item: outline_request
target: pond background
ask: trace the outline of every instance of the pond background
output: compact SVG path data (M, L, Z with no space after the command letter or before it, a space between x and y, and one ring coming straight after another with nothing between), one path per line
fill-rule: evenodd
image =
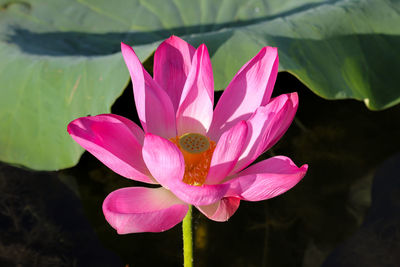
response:
M298 165L306 163L310 166L307 174L299 184L286 193L271 200L253 203L242 201L239 209L227 223L211 222L195 209L194 220L195 266L398 266L400 262L400 189L399 180L400 156L395 156L400 150L400 105L379 112L368 110L363 103L353 100L327 101L315 95L289 73L279 73L273 96L294 91L299 92L299 108L294 122L280 141L259 159L276 155L287 155ZM117 235L104 219L101 209L102 202L108 193L119 188L141 184L121 177L109 170L86 151L76 167L54 172L37 172L4 164L0 164L0 266L126 266L182 266L181 224L163 233L149 233ZM137 122L131 83L112 107L112 113L125 116ZM389 159L387 163L376 173L378 166ZM151 66L151 59L145 64L148 70ZM216 92L216 103L221 93Z
M280 70L273 95L298 91L300 104L295 120L281 140L258 160L277 155L287 155L298 165L309 164L309 171L302 181L289 192L270 200L252 203L242 201L240 207L227 223L212 222L194 210L195 266L334 266L400 266L400 49L400 1L396 0L200 0L101 1L97 0L0 0L0 161L0 234L0 266L182 266L182 245L180 224L167 232L118 235L105 221L101 209L104 198L115 189L141 184L118 176L85 151L81 158L82 149L67 135L66 127L69 122L79 117L109 112L125 116L138 123L129 76L120 51L121 40L133 47L149 72L152 68L152 54L161 41L174 34L197 46L204 42L210 51L216 90L224 89L238 69L265 45L279 48ZM216 92L215 104L222 92Z

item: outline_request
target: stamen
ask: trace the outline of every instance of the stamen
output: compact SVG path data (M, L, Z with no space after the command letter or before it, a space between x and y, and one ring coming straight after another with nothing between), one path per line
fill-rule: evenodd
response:
M185 162L185 172L183 180L187 184L199 186L203 185L208 174L210 166L212 155L216 146L215 142L211 141L205 136L200 134L194 133L186 133L184 135L170 139L181 151L183 155Z

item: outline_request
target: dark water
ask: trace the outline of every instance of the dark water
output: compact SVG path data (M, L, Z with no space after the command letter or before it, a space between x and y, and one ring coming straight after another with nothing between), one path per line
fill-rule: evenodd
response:
M351 100L331 101L322 99L312 93L292 76L286 73L279 73L274 95L295 91L299 92L300 105L295 121L279 143L271 150L264 154L264 159L273 155L287 155L298 165L306 163L310 165L308 174L297 186L282 196L262 202L241 202L241 206L229 222L221 223L210 221L196 211L194 215L195 266L305 266L400 266L400 233L399 174L400 158L389 158L400 151L400 105L378 113L367 110L363 103ZM145 233L120 236L104 220L101 209L102 202L106 195L116 189L140 184L117 176L89 154L85 153L77 167L57 172L35 172L0 164L0 266L126 266L182 266L180 225L163 233ZM113 107L113 113L125 116L137 121L131 85ZM387 163L377 171L378 166L388 159Z

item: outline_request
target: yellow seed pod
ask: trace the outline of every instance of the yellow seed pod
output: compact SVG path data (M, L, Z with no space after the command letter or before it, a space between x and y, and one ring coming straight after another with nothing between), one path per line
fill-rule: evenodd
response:
M188 133L179 137L179 146L187 152L191 153L192 154L197 154L202 153L206 151L210 148L210 143L207 137L203 135L195 133Z

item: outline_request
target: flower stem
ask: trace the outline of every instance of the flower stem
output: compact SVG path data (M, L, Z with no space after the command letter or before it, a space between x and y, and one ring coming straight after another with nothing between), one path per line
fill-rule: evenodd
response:
M193 251L192 230L192 207L193 206L189 205L189 209L184 219L182 224L183 240L183 245L184 263L184 267L192 267L193 265Z

